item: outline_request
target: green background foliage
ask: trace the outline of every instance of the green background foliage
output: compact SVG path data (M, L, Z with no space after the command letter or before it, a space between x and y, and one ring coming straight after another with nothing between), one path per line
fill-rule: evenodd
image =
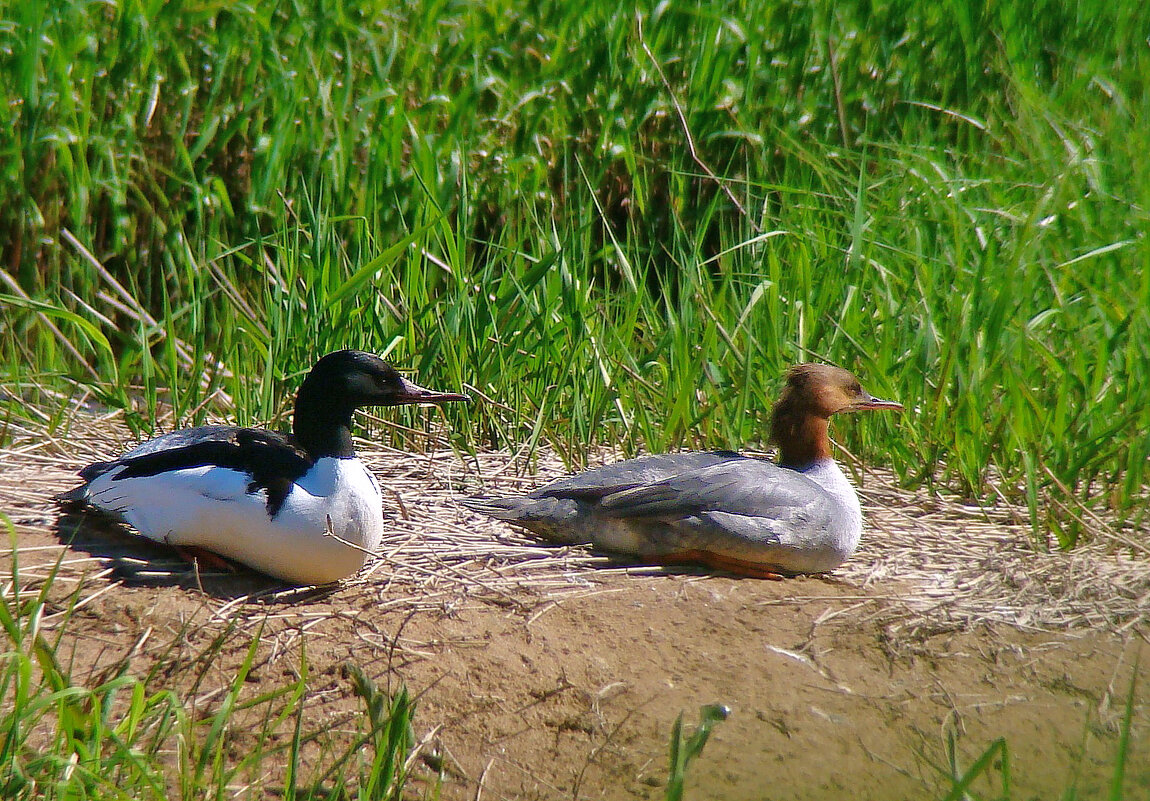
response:
M622 442L626 450L761 445L781 371L797 360L830 360L857 371L870 391L905 402L906 415L838 423L836 437L864 461L888 464L910 485L941 483L976 497L1026 496L1038 539L1069 546L1082 534L1077 506L1082 500L1141 516L1150 440L1150 291L1146 235L1150 11L1141 3L792 2L664 3L641 11L611 3L51 2L0 5L0 373L14 414L67 422L63 401L88 391L148 432L158 404L171 404L183 422L219 411L249 422L282 414L301 375L323 351L352 346L383 352L433 387L469 386L498 402L447 411L459 449L549 442L577 466L587 443Z

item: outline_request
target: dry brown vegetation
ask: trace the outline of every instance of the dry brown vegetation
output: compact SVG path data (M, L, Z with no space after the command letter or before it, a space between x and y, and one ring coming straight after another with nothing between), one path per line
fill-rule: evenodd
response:
M659 798L671 724L681 711L690 723L702 703L722 702L733 708L689 776L697 797L732 798L932 797L946 794L948 741L964 769L998 736L1009 743L1015 798L1052 797L1074 785L1085 799L1102 792L1110 778L1122 709L1150 616L1150 563L1136 533L1099 523L1090 545L1065 554L1036 552L1023 513L1002 501L987 508L901 490L883 473L867 470L861 481L868 526L861 551L832 576L769 582L621 564L579 549L541 548L508 528L465 512L454 499L488 489L525 490L563 471L555 457L500 453L461 456L429 440L427 454L412 456L362 443L362 456L383 482L392 531L375 562L357 578L334 588L288 589L248 573L222 574L192 569L166 551L82 515L58 514L51 497L72 485L75 467L119 450L128 436L114 416L75 426L64 439L20 435L3 455L0 506L16 526L15 549L4 551L4 573L17 556L20 583L3 588L7 595L35 594L52 573L53 610L40 623L49 632L67 620L57 650L80 682L130 657L131 670L184 693L197 710L216 704L256 634L261 638L250 683L252 697L299 671L304 650L310 672L304 729L339 739L357 703L342 666L355 663L382 688L405 683L418 697L419 780L433 783L440 770L443 798ZM1126 797L1150 788L1144 739L1150 722L1144 690L1137 691ZM279 786L272 764L250 786ZM251 735L236 727L230 747L242 752ZM1001 777L993 769L976 786L989 793Z

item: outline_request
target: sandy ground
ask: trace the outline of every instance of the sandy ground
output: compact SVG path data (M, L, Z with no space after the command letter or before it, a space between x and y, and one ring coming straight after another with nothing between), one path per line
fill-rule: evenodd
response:
M19 558L19 586L4 592L36 592L59 559L45 630L60 626L67 602L80 603L62 634L59 653L77 678L92 677L130 653L133 671L180 690L210 711L258 635L251 695L297 676L305 651L310 679L304 728L337 736L358 704L342 666L354 662L383 688L405 684L419 699L414 728L443 770L440 778L421 763L412 789L416 796L439 781L444 799L661 799L671 727L679 713L693 725L703 704L722 703L731 709L690 771L687 798L721 799L942 798L948 789L950 743L960 770L969 767L998 737L1006 738L1012 799L1054 799L1073 785L1082 799L1107 797L1130 680L1138 673L1125 799L1150 798L1150 650L1142 647L1150 616L1150 561L1122 542L1146 533L1107 529L1097 546L1066 555L1035 553L1012 509L971 509L955 502L910 498L882 476L866 475L864 497L870 527L861 553L832 576L773 582L619 565L577 550L539 549L509 530L469 514L453 498L485 488L520 489L560 470L553 459L530 463L502 453L464 461L444 450L417 459L377 449L365 457L391 491L386 499L394 530L377 562L357 579L321 591L291 591L252 574L196 573L166 551L81 516L58 514L50 496L73 485L72 470L122 443L95 427L81 437L6 451L0 473L0 508L16 523L16 548L0 551L0 571ZM975 788L982 797L1002 795L1000 758ZM272 766L250 782L271 788L282 782ZM221 651L207 666L199 658L217 645Z

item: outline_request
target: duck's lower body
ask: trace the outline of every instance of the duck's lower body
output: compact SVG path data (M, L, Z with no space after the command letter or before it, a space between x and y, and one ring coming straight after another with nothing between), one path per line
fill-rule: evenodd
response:
M328 583L349 577L361 569L382 535L382 509L378 489L359 496L340 487L327 496L318 497L295 485L278 511L269 514L264 491L248 492L248 478L241 473L217 467L199 467L140 478L116 479L115 469L60 497L63 502L82 505L130 526L147 539L181 548L196 549L219 555L286 582L303 585Z
M460 502L468 508L526 530L546 542L564 545L587 545L599 551L631 557L648 564L685 565L703 565L737 575L776 580L790 576L826 572L838 566L848 555L833 544L787 543L775 535L773 527L763 525L763 521L740 515L712 512L673 520L618 517L604 513L595 503L568 498L528 497L465 499Z

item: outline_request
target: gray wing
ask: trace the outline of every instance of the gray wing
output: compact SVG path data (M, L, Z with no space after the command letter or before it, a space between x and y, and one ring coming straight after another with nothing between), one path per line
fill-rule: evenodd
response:
M758 461L730 451L717 451L654 455L629 460L592 469L557 480L531 493L530 498L569 498L592 501L621 491L670 479L676 476L731 462L754 462Z
M762 460L743 457L683 472L649 483L622 489L599 499L599 509L604 513L619 517L661 519L668 522L712 512L751 517L779 519L800 515L806 518L833 507L824 489L801 474Z
M179 430L147 440L122 456L118 461L128 460L165 451L174 451L207 442L233 442L239 429L235 426L221 425L208 425L187 429Z
M782 573L817 572L835 567L844 558L827 539L827 533L835 529L834 501L822 487L802 474L754 458L717 464L650 484L626 489L600 499L595 511L606 517L627 521L630 526L641 526L647 540L643 548L649 556L696 550L765 566Z

